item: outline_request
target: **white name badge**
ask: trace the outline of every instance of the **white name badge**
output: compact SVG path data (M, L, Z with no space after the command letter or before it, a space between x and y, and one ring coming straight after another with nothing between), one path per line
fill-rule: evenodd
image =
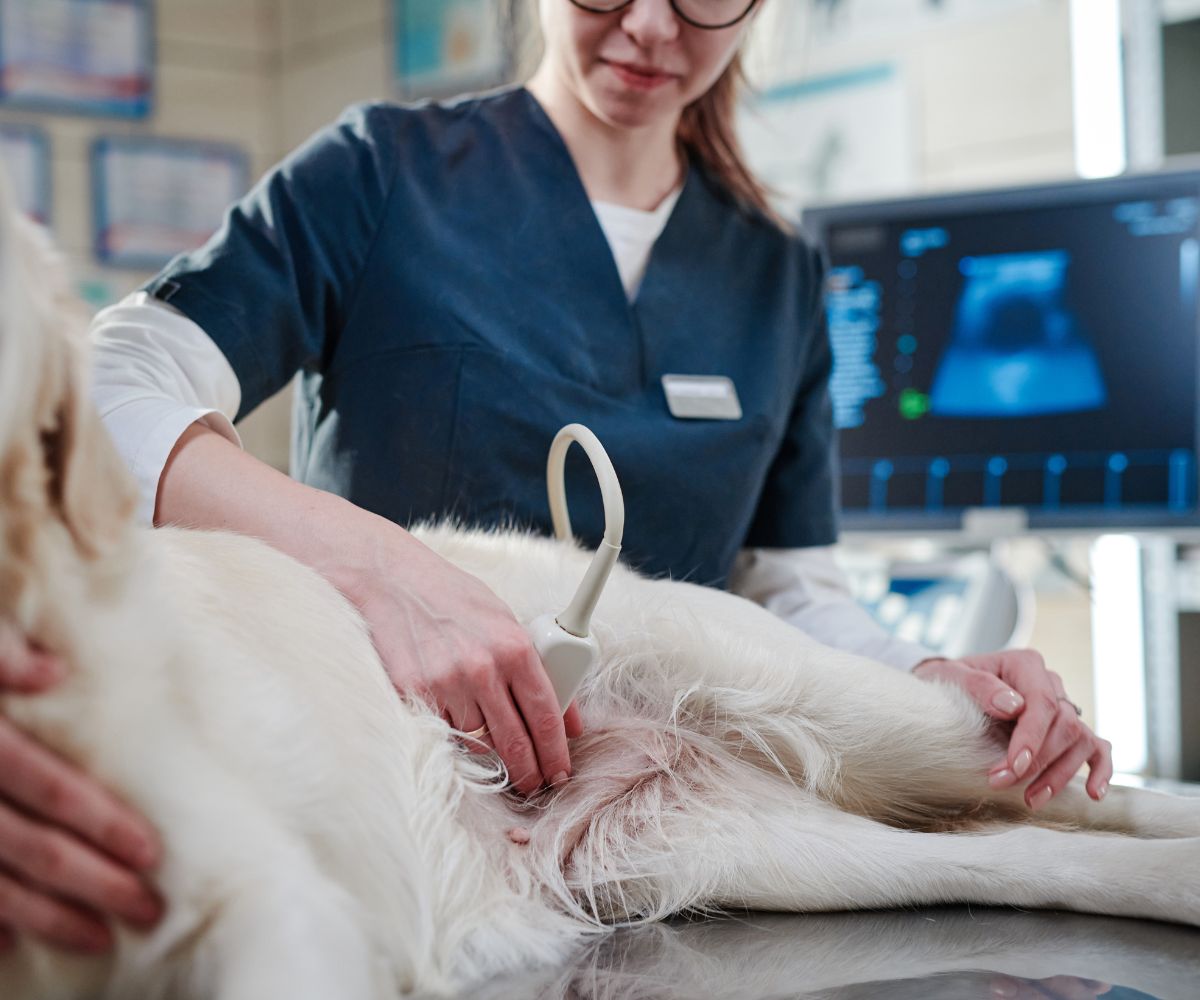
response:
M663 375L662 382L670 414L679 419L738 420L743 417L734 382L726 376L713 376Z

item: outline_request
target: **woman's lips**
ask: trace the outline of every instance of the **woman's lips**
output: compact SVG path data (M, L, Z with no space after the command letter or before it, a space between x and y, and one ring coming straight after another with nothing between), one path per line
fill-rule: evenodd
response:
M605 62L624 84L633 88L644 90L653 90L676 79L675 75L654 68L607 60Z

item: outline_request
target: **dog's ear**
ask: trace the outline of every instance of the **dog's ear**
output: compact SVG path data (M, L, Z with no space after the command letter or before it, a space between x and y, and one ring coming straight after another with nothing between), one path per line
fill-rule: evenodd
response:
M82 555L93 558L110 550L130 523L136 499L135 488L88 397L87 314L70 286L65 267L45 233L15 211L5 178L0 177L0 480L6 514L35 525L39 517L56 517L66 525Z

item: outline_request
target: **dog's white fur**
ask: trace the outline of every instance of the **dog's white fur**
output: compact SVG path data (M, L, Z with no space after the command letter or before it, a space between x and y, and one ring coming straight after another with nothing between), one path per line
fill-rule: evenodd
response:
M1097 805L1075 784L1037 817L1028 816L1017 791L993 794L981 777L999 753L985 719L962 693L820 646L745 600L686 584L648 581L618 567L595 615L604 660L581 694L588 732L572 746L575 777L526 804L500 792L501 777L461 749L438 716L393 694L359 614L323 578L256 540L237 535L134 528L131 484L86 399L82 330L64 282L31 231L2 210L0 231L0 612L71 664L71 678L49 695L0 699L7 715L115 788L158 826L168 848L159 881L171 907L163 925L145 937L122 931L115 957L71 960L25 941L0 970L3 997L383 999L407 992L448 993L509 969L561 961L580 941L618 922L730 907L809 911L960 901L1057 907L1200 924L1200 803L1119 788ZM588 555L561 543L508 533L487 534L442 527L421 532L424 542L489 584L524 622L563 603L582 574ZM529 828L528 845L505 836L514 824Z

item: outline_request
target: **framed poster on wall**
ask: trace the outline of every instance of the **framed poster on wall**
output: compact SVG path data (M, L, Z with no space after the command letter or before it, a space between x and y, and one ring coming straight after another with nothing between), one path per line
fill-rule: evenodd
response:
M3 122L0 126L0 161L3 165L18 208L27 215L44 226L51 222L52 195L50 141L46 133L36 126Z
M242 150L222 144L155 137L109 137L96 139L91 154L95 258L107 266L156 270L178 253L201 246L218 227L227 208L247 191L250 179L248 158Z
M499 5L493 0L393 0L395 71L398 89L403 97L444 96L491 87L505 82L512 68L511 49Z
M0 0L0 102L46 111L137 118L146 117L151 110L154 72L153 0Z

